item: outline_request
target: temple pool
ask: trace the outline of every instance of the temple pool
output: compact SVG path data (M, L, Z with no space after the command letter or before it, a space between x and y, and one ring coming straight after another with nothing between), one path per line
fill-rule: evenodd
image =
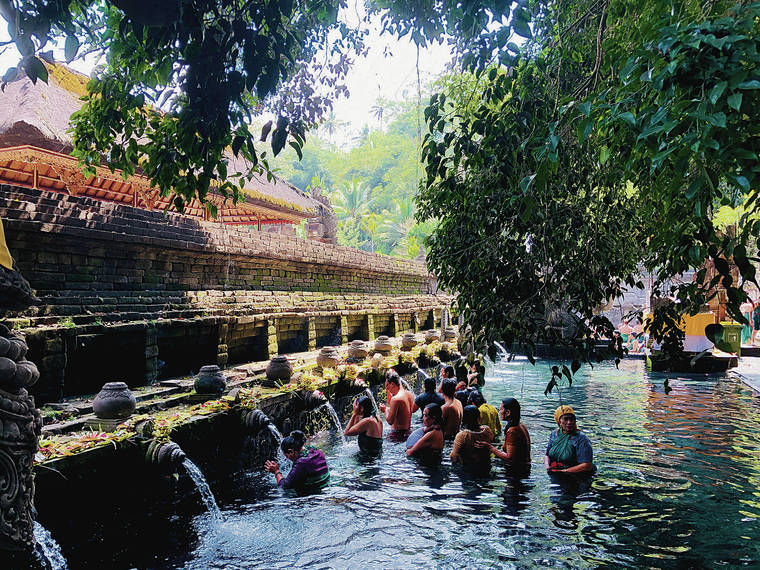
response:
M109 567L204 568L412 568L641 567L674 568L760 565L760 399L733 377L706 379L670 378L671 394L663 393L664 376L648 376L640 360L585 368L571 389L562 389L562 402L575 408L579 426L593 442L598 473L586 482L574 480L561 484L547 475L542 464L545 443L554 425L553 410L559 403L559 393L543 396L550 363L529 364L521 360L496 365L483 392L495 407L504 395L520 399L533 447L533 468L530 476L522 481L507 477L500 464L493 469L491 479L472 479L450 465L447 457L438 469L423 468L404 456L404 445L386 442L382 458L367 461L358 455L355 439L344 447L334 434L322 433L311 441L325 451L332 469L332 484L322 495L300 498L287 496L274 486L272 475L247 473L211 484L225 519L216 523L206 514L177 513L169 524L161 524L161 547L151 551L137 541L123 547L118 556L108 561ZM72 566L104 567L83 552Z

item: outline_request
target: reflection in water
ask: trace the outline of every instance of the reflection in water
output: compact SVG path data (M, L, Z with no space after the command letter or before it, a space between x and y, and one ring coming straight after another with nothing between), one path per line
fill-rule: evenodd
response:
M760 404L735 378L707 379L669 378L673 391L667 396L661 391L664 378L647 376L640 360L583 369L571 389L562 389L561 399L576 410L579 426L593 441L597 474L583 479L549 477L542 466L546 442L554 425L553 410L560 402L560 394L542 395L550 374L548 362L531 365L520 360L497 363L483 391L493 405L507 395L520 399L523 419L532 436L532 471L526 479L513 479L496 461L490 479L469 478L448 463L449 443L440 466L422 466L404 455L405 444L385 440L382 457L370 458L359 455L355 440L344 446L334 434L323 434L309 442L324 449L331 467L332 484L319 496L292 498L274 487L271 477L251 473L214 486L226 516L217 523L207 516L178 518L175 541L154 556L170 568L415 567L673 567L758 566L760 559ZM140 537L135 537L109 566L128 567L139 559ZM103 567L103 561L87 560L91 566Z

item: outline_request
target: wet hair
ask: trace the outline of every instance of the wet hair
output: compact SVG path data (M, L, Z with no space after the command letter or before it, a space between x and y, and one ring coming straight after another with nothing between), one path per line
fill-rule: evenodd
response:
M401 380L399 374L395 370L389 369L386 374L385 378L386 382L394 384L400 387L401 385Z
M434 393L436 389L436 383L435 378L430 377L426 377L424 380L424 391L430 393Z
M376 416L376 411L373 403L371 399L368 395L363 395L358 398L357 403L362 409L362 417L366 418L372 416Z
M300 451L304 445L306 441L306 436L302 431L298 430L293 430L289 435L284 438L281 443L281 448L283 452L292 451Z
M510 415L507 420L506 429L520 425L521 411L519 402L514 398L509 397L502 400L502 405L504 409L510 411Z
M450 398L454 398L456 390L456 382L452 379L445 379L441 384L441 392L446 396Z
M463 408L462 426L470 430L475 431L479 430L480 426L480 413L477 407L473 405L468 405Z
M442 425L442 410L440 405L435 403L430 403L423 409L427 411L428 415L433 421L435 425Z
M486 403L486 399L479 390L474 390L470 393L468 403L478 407Z
M454 367L450 365L448 365L443 368L442 373L444 375L448 378L451 379L456 378L456 373Z

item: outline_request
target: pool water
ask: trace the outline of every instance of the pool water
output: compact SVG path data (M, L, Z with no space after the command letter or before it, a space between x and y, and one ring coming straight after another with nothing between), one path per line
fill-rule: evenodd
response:
M300 498L285 494L274 485L273 475L241 472L235 479L211 484L225 519L217 523L207 515L179 517L169 534L166 547L148 566L172 568L401 568L658 567L670 568L760 566L760 399L734 377L689 379L670 376L671 393L663 393L664 375L648 376L641 361L624 361L617 370L611 363L582 368L572 387L543 396L551 362L539 362L535 367L523 360L497 364L488 376L484 394L495 407L503 397L514 396L522 403L523 419L532 437L532 472L526 479L513 479L496 463L489 479L470 478L448 462L449 443L439 468L425 468L404 456L405 445L386 442L382 457L372 460L360 456L354 437L344 446L334 434L322 433L311 440L326 453L332 472L332 484L320 495ZM561 402L575 408L579 427L592 440L598 473L590 479L550 478L543 467L545 444L554 425L553 410ZM130 566L129 548L116 564Z

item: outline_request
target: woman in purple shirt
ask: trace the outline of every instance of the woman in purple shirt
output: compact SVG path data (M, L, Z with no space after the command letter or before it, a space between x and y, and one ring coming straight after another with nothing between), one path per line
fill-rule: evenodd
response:
M281 447L286 458L292 461L293 465L287 477L283 476L276 461L266 461L265 466L266 470L275 475L278 485L285 489L293 489L300 494L309 494L317 492L329 484L329 469L323 452L311 446L304 448L306 440L304 433L295 429L291 434L282 440Z

